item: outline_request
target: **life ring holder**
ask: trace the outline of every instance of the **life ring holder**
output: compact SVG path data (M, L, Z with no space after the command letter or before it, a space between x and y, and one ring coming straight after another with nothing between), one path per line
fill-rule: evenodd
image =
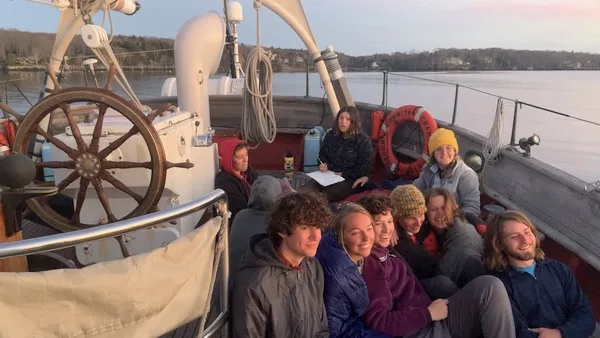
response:
M406 179L416 179L419 175L422 168L429 159L428 148L429 138L438 127L434 118L422 106L410 105L407 105L397 108L388 115L383 123L379 132L378 143L378 152L385 167L389 169L391 173ZM399 161L394 152L392 146L392 141L396 128L400 125L407 122L417 122L424 137L424 142L422 146L422 155L411 163L404 163Z

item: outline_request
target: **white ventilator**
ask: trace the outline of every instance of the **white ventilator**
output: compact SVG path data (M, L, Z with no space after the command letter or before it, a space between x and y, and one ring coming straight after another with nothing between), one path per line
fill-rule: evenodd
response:
M84 42L89 47L104 66L108 69L112 65L116 66L117 75L116 79L119 84L126 94L140 110L145 111L145 108L138 99L126 78L124 73L113 51L106 31L100 26L91 24L87 24L81 28L81 35Z

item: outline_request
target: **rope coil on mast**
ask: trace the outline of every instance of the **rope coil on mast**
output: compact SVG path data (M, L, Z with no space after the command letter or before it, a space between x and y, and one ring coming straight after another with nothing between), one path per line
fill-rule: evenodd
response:
M272 91L272 78L273 72L270 54L265 51L261 46L260 41L260 29L259 11L262 5L259 0L254 0L254 7L256 11L257 23L256 29L257 37L257 46L250 51L247 60L246 69L244 99L244 106L242 115L241 128L242 138L249 142L256 143L263 142L272 143L275 138L277 130L273 104Z

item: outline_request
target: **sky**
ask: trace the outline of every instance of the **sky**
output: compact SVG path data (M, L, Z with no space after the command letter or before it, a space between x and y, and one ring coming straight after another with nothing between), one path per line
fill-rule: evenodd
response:
M352 55L433 50L437 48L480 48L493 47L540 50L562 50L600 53L600 0L303 0L302 2L318 46L323 50L330 44L338 51ZM180 26L191 17L213 10L222 13L222 0L139 0L143 8L133 16L127 16L120 13L113 13L113 24L116 34L151 36L174 38ZM59 11L52 7L25 0L0 0L0 27L36 32L55 32L59 17ZM300 39L281 19L264 6L260 10L261 45L289 48L305 48ZM239 0L244 9L244 20L240 25L240 42L248 44L256 44L256 14L251 0ZM96 16L97 24L101 23L101 17Z

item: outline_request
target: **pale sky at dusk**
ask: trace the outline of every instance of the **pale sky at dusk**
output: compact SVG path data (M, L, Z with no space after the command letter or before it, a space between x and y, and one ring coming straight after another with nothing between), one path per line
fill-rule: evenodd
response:
M352 55L429 50L452 47L463 48L479 48L492 47L545 50L570 50L600 53L600 0L327 0L302 0L319 48L323 49L330 43L335 49ZM143 8L133 17L113 13L116 34L154 36L174 38L180 25L190 17L211 10L222 11L222 0L139 0ZM58 9L23 0L0 0L0 27L39 32L54 32L59 18ZM261 11L261 44L270 46L296 48L304 48L300 40L284 22L264 7ZM241 25L241 42L255 45L255 13L251 0L240 0L244 8L244 20Z

